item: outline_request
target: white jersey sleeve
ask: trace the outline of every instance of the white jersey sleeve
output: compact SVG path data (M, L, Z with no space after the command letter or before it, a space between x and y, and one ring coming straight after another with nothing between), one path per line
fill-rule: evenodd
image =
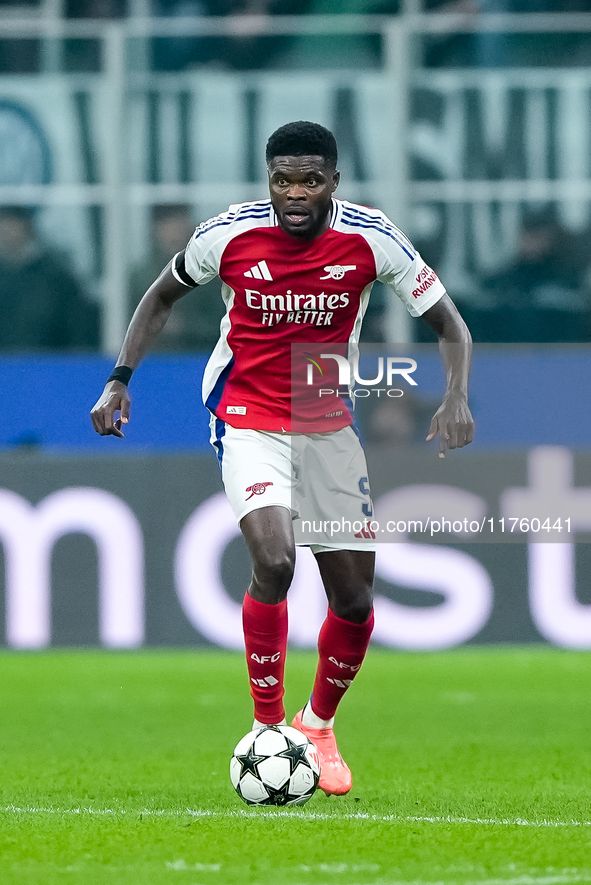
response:
M375 259L377 280L386 284L402 301L411 315L418 317L435 304L445 293L445 289L435 272L427 265L408 239L381 211L358 206L343 201L340 216L340 224L345 226L341 229L361 234L371 247Z
M446 292L444 287L437 275L424 261L417 251L413 261L392 261L391 256L385 255L382 266L378 268L377 279L387 284L394 293L401 299L412 316L420 316L436 303Z
M231 205L227 211L202 223L196 229L185 250L185 269L196 285L203 285L215 278L219 273L221 260L226 246L231 239L238 234L253 227L269 226L271 209L269 200Z

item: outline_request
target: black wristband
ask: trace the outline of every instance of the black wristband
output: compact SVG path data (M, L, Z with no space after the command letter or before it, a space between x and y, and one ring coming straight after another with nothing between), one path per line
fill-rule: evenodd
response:
M107 383L114 381L118 381L127 386L132 376L134 370L127 366L116 366L107 380Z

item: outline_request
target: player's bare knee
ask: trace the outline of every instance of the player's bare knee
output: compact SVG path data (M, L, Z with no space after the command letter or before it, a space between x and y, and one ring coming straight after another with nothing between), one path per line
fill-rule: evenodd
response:
M366 622L370 616L373 606L373 599L371 588L364 588L357 593L344 596L333 597L330 601L330 607L336 616L353 623L361 624Z
M269 592L275 592L283 599L293 579L295 564L295 551L284 549L277 551L263 549L258 551L253 563L253 577L259 587L268 589Z

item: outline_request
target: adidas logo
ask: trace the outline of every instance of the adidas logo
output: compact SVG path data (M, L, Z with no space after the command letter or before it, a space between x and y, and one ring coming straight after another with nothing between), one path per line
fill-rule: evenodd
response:
M243 275L249 278L262 279L272 281L273 279L265 260L261 260L247 271Z
M343 688L348 688L352 683L352 679L343 679L343 680L327 677L327 681L332 684L338 687Z
M278 680L274 676L270 675L262 679L256 679L251 677L251 681L256 685L263 688L268 688L278 684Z

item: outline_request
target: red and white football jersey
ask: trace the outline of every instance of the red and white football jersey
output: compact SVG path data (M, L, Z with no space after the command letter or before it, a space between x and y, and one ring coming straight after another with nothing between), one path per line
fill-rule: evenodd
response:
M329 230L308 243L286 234L279 226L270 200L233 205L228 211L199 225L185 251L185 270L197 285L206 283L219 274L226 313L221 324L221 336L206 366L203 384L203 402L218 418L235 427L288 432L291 428L291 344L356 344L373 283L378 280L388 285L406 306L411 315L420 316L446 293L436 274L424 262L407 238L382 212L334 199ZM348 410L327 413L323 405L309 432L336 430L353 422Z

